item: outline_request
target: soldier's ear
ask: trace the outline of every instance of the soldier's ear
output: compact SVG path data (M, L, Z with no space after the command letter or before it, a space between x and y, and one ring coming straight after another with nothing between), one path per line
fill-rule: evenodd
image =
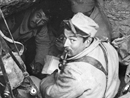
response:
M86 39L84 43L85 43L86 47L90 45L92 41L92 38L90 37Z

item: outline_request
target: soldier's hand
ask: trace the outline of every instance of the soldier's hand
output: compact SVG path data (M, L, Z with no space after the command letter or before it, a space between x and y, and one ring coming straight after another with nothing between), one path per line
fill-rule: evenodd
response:
M33 63L31 66L32 70L32 74L35 74L36 75L41 73L43 66L41 63L37 62Z

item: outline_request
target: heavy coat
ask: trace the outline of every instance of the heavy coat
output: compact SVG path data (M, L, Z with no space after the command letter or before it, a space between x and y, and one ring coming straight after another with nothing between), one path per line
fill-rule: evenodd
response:
M118 75L118 70L119 64L118 55L115 49L108 43L103 42L104 50L105 48L108 63L106 63L105 55L104 54L103 50L100 45L101 43L102 42L96 39L95 39L93 43L87 48L83 51L77 55L73 57L68 59L68 61L70 60L74 62L68 62L64 68L64 70L59 73L54 73L42 80L40 87L42 95L43 96L45 96L45 98L112 98L116 95L120 83ZM105 74L100 70L98 68L87 62L80 59L87 56L91 57L93 58L100 62L103 67L106 70L108 67L108 81ZM105 97L104 97L104 93L105 93Z

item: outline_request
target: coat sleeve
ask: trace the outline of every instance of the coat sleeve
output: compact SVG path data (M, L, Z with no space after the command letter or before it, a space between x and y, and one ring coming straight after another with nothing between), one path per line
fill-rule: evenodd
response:
M36 43L36 49L35 62L38 62L42 64L43 66L45 57L48 53L49 49L50 45L49 47L50 43L50 39L49 38L47 26L43 26L41 30L39 31L41 32L38 32L35 39Z
M85 92L89 93L88 94L88 95L92 93L97 84L94 78L88 78L86 74L85 76L85 73L82 73L81 69L79 72L79 68L75 67L76 66L72 66L70 67L66 67L63 73L55 74L55 75L53 74L45 79L43 80L42 80L40 88L41 88L41 92L43 96L46 96L46 98L76 98L80 96ZM91 77L93 76L88 76Z

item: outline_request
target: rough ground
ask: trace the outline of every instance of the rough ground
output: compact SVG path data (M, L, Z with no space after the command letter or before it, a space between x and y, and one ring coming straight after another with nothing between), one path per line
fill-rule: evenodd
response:
M116 37L120 34L128 34L129 36L130 32L130 0L105 0L104 9L105 7L105 12L111 23L113 28L113 32L115 33L113 33L114 37Z
M8 16L14 13L18 12L27 8L35 3L39 1L40 0L0 0L0 7L2 10L5 16ZM0 18L1 18L1 17L0 16Z

